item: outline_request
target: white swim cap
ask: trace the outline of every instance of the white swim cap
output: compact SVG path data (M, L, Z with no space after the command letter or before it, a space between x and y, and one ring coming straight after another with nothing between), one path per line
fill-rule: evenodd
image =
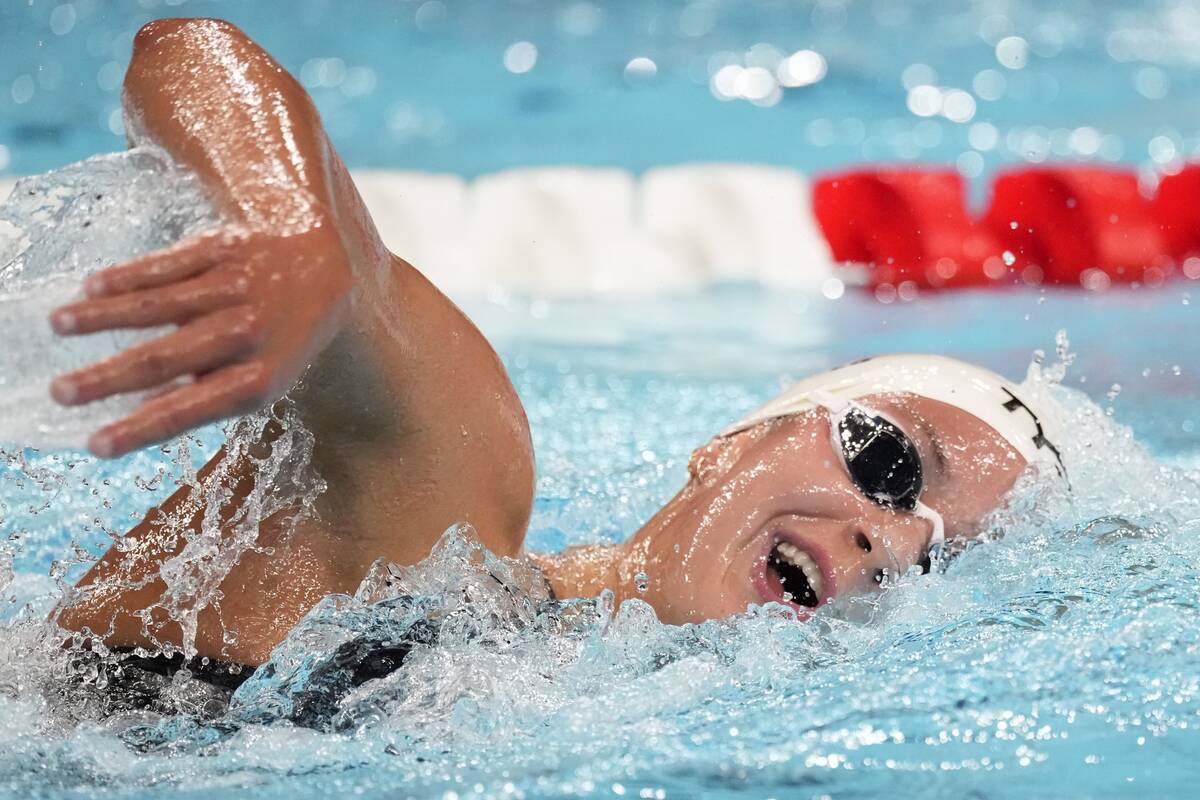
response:
M728 436L769 420L801 413L828 404L830 398L847 402L878 393L909 393L951 405L972 415L990 427L1007 442L1030 464L1038 463L1050 465L1065 478L1065 470L1056 444L1060 430L1060 413L1048 403L1034 404L1023 397L1020 388L991 371L948 357L932 355L902 354L870 358L801 380L749 415L721 432L720 436Z

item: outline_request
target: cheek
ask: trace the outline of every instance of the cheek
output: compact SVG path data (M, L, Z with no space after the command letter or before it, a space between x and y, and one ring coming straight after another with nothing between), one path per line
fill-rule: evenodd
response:
M974 536L979 533L981 524L985 517L999 507L1019 474L1019 470L992 467L955 487L946 493L943 516L947 527L947 535Z

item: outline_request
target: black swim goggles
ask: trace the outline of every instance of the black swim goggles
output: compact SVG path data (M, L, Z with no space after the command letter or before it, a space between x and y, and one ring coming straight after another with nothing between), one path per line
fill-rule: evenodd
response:
M855 401L833 397L822 392L809 399L829 412L834 451L840 455L844 467L851 480L864 495L880 506L909 512L930 522L932 527L928 560L935 559L945 539L944 523L940 515L920 501L924 477L923 465L916 445L901 427L881 413Z

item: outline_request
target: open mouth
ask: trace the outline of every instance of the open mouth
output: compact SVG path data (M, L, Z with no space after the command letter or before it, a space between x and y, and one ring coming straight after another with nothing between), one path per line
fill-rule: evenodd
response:
M768 582L774 589L776 580L782 597L785 601L809 608L816 608L823 597L824 581L821 570L815 559L801 548L787 541L780 541L773 548L768 557L766 567Z

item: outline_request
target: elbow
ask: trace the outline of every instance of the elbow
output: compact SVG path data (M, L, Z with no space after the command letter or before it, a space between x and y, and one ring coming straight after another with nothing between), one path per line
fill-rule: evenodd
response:
M202 87L229 84L231 64L246 79L255 81L280 80L299 90L299 85L256 43L234 24L216 18L165 18L150 22L141 28L135 37L130 65L125 80L125 94L134 100L163 95L166 91L178 91L180 87L190 88L200 93Z
M151 75L166 67L177 65L184 61L196 62L205 60L205 56L212 53L216 46L249 41L248 37L236 26L223 20L208 18L164 18L147 23L139 30L134 39L131 59L127 80L141 74Z

